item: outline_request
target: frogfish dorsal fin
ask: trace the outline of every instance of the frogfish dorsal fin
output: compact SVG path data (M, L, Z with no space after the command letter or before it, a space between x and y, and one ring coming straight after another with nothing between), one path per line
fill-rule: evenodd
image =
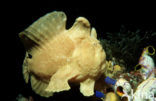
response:
M62 33L64 30L65 32L66 20L67 19L65 13L63 12L54 11L54 12L46 14L46 15L40 18L31 25L29 27L19 34L19 36L22 40L22 42L23 40L25 45L26 43L26 48L31 47L29 43L36 43L31 45L41 45L47 41L52 39L55 35Z
M82 17L78 17L73 25L69 30L69 31L73 31L73 33L75 33L80 34L78 33L82 34L85 34L90 35L90 31L91 27L90 29L90 24L88 20L86 18Z

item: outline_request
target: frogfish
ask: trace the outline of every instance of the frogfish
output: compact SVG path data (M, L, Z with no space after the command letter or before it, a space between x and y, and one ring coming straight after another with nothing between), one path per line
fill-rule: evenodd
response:
M95 28L92 27L87 19L83 17L78 17L72 27L66 30L66 22L67 18L64 12L60 11L53 11L41 17L27 28L23 31L18 34L23 43L26 51L25 58L23 64L23 76L26 83L31 83L31 87L33 91L41 96L48 97L52 96L56 92L67 91L71 89L69 84L72 83L80 84L80 92L85 96L92 96L94 93L94 86L97 79L104 73L106 65L106 55L104 50L100 44L100 42L97 38L97 34Z

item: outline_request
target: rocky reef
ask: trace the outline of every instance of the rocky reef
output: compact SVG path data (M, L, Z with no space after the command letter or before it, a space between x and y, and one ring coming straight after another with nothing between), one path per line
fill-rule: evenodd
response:
M60 33L64 33L58 36L60 40L50 41L56 39L49 39L49 36L43 37L44 35L42 31L42 33L38 33L43 27L40 23L44 23L45 19L33 25L23 32L20 37L24 40L25 46L27 51L23 70L24 78L27 84L25 88L20 93L15 100L20 101L48 101L55 100L59 101L63 99L73 100L79 101L78 97L84 101L142 101L146 99L138 97L140 91L147 92L147 95L155 97L156 89L155 87L156 81L155 77L156 73L156 66L155 68L156 60L155 50L156 48L155 44L156 42L156 33L154 25L150 24L121 24L120 31L112 32L108 32L104 33L106 37L100 37L101 35L97 34L95 29L90 27L88 20L80 17L74 25L73 31L69 30L69 35L68 32L65 28L65 23L64 23ZM62 55L67 54L63 52L68 52L72 49L74 50L78 49L76 57L73 57L70 62L68 61L64 62L62 66L61 64L62 58L57 63L55 58L58 54ZM55 67L57 70L50 69L51 61L45 66L49 66L48 69L43 68L39 63L38 65L38 58L42 62L43 59L46 64L49 58L53 60L53 67L57 64L59 68L64 67L68 64L67 66L72 68L63 68L61 72L57 73L57 72L59 69ZM62 19L58 19L57 17L54 13L56 21L53 20L54 24L48 22L49 18L45 20L49 23L44 26L43 31L47 32L50 34L51 31L47 31L46 27L50 25L54 27L52 31L60 27L55 25ZM39 48L42 48L46 51L47 60L45 60L45 54L34 60L36 65L32 62L32 55L38 57L44 51L31 51L34 50L42 50ZM73 74L69 79L65 79L66 83L60 83L69 75ZM48 54L52 51L56 49L56 47L60 48L53 52L51 52L56 54L49 56ZM48 88L48 95L45 90L49 83L51 79L51 84ZM45 87L39 86L41 81L47 85ZM46 76L40 73L40 69L45 70L44 73ZM44 44L50 42L50 45L55 46L52 48L48 45ZM75 47L70 49L72 41ZM56 73L57 74L56 78L50 78ZM70 72L65 75L59 76L66 72L63 71ZM48 70L52 71L52 75L49 76L49 71ZM72 40L63 40L67 37ZM155 95L150 95L150 90ZM45 38L44 40L40 40L37 38ZM134 96L131 95L133 89L134 93ZM77 66L77 69L73 68L73 66ZM63 86L67 83L67 88ZM63 22L67 19L65 16ZM153 98L149 101L155 101ZM71 43L64 44L68 41ZM42 97L43 95L50 98ZM30 42L34 40L34 44ZM27 69L31 67L29 66L32 66L32 69ZM57 81L56 85L53 81ZM58 86L56 90L54 86ZM62 89L61 90L59 85L61 85ZM63 17L62 14L58 16ZM86 61L91 60L90 63ZM58 34L57 30L55 34ZM87 41L83 40L87 38ZM70 53L74 54L74 51ZM32 78L29 80L29 76ZM34 32L39 34L34 34ZM56 35L51 36L56 37ZM60 43L56 45L55 43ZM92 70L94 72L89 72ZM31 85L30 81L33 83ZM63 38L61 35L64 35ZM87 31L87 35L85 34ZM65 49L64 51L61 49ZM90 54L90 52L94 54ZM83 84L83 80L85 83ZM41 42L44 41L44 43ZM59 53L62 52L62 54Z
M122 24L119 32L107 32L105 38L100 38L100 41L102 45L106 52L107 56L107 60L111 60L114 59L117 64L121 64L120 65L125 67L126 69L126 71L131 71L135 65L136 65L141 54L142 49L147 46L151 45L156 47L155 45L156 41L156 32L154 28L154 25L150 24L144 24L140 25L130 24ZM156 64L156 55L154 55L152 56Z

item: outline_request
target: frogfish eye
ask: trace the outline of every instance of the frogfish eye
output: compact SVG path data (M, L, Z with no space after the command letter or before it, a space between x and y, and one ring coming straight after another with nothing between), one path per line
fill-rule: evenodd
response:
M31 60L32 56L31 54L30 54L28 54L28 58L30 58Z

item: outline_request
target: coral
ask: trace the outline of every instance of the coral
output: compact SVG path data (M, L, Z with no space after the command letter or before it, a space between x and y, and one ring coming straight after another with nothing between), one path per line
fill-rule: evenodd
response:
M145 81L147 78L151 78L155 77L154 70L155 68L154 61L151 57L150 55L154 55L155 53L155 49L151 46L149 46L145 48L144 49L141 56L139 60L139 64L137 66L141 65L139 66L141 66L140 73L141 71L142 76L144 79ZM152 53L149 52L150 49L148 48L152 48Z
M129 94L131 91L131 86L129 82L123 78L121 78L118 80L117 81L115 85L114 90L119 96L123 96L125 94Z
M135 71L131 71L130 73L123 73L119 74L114 77L116 79L109 78L111 77L106 77L105 79L105 83L102 84L108 83L106 84L111 85L112 85L112 89L113 88L115 93L119 96L122 101L145 101L143 100L155 101L155 96L156 90L155 83L156 85L155 70L155 65L153 60L150 55L154 55L155 53L155 49L151 46L149 46L144 48L139 60L139 64L136 66L141 66L140 70L135 68ZM106 93L100 90L98 90L96 96L106 100L108 98L105 98L104 94L108 94L108 92L106 92ZM110 60L107 64L106 68L112 66L112 62ZM120 70L120 66L116 65L115 66L116 68ZM109 72L111 69L112 68L109 68ZM150 49L151 47L152 49L152 50ZM111 76L110 74L109 76ZM105 89L107 89L106 87ZM104 96L101 96L102 95Z
M140 84L137 88L136 93L135 91L133 101L143 101L147 100L151 101L155 101L156 97L155 98L156 90L156 85L155 87L156 83L156 78L151 78L150 80L150 78L146 80Z
M120 101L118 96L114 93L112 92L110 92L106 94L106 97L104 101Z
M116 65L117 64L126 68L126 71L130 71L134 69L132 68L135 67L135 63L136 65L141 54L138 53L138 51L140 51L145 47L151 45L153 45L155 49L155 45L154 44L156 43L155 39L156 37L156 33L154 29L153 25L148 25L150 24L144 25L130 25L123 24L125 25L121 25L121 28L119 32L107 32L104 38L100 38L100 41L102 45L106 52L107 58L107 60L112 60L112 58L115 58ZM155 55L151 57L153 57L156 64L156 55Z
M115 76L124 72L125 68L118 65L114 65L114 61L106 61L106 71L104 73L105 76L109 76L109 77L114 78L117 77Z

